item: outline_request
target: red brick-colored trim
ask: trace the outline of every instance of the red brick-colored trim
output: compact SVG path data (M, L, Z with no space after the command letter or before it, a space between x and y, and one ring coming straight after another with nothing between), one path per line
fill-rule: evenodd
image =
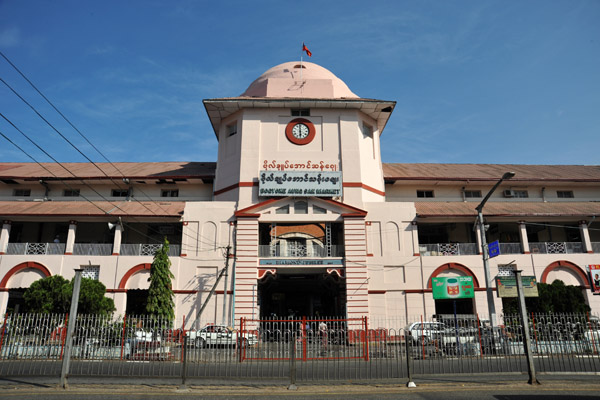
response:
M64 255L71 255L74 253L70 252L65 252Z
M113 256L117 256L120 254L118 253L112 253Z
M12 276L21 271L25 269L35 269L41 272L47 277L51 276L51 274L47 267L41 264L36 262L28 261L29 262L24 262L17 265L8 271L0 283L0 288L6 288L8 281Z
M126 293L127 291L127 289L106 289L106 292L109 293Z
M242 187L249 187L258 186L258 182L240 182L235 184L234 184L221 189L217 190L213 192L213 195L219 195L229 191L232 190Z
M385 290L370 290L369 289L368 294L386 294L387 291Z
M139 264L128 270L124 275L121 280L119 284L118 289L126 289L126 285L130 277L136 273L143 270L150 270L151 266L151 263L142 263L144 264Z
M457 270L463 272L467 276L471 276L473 279L474 288L476 289L479 288L479 284L477 278L473 272L468 268L462 264L454 263L446 263L436 269L431 275L428 280L428 288L431 289L432 287L432 278L436 277L444 271L449 270Z
M552 263L547 266L542 274L540 281L542 283L547 283L547 279L550 272L558 268L564 268L575 272L584 284L583 287L590 289L590 283L586 274L580 267L573 263L568 261L563 260L559 260Z
M314 138L316 134L316 130L312 122L304 118L295 118L286 125L285 132L286 136L289 141L297 145L305 145L310 143ZM309 128L309 133L307 137L301 139L294 137L292 132L295 125L300 124L300 123L305 125Z
M360 182L343 182L341 187L350 187L357 188L355 187L361 188L379 195L381 196L385 196L385 192L381 191L370 186L364 184Z

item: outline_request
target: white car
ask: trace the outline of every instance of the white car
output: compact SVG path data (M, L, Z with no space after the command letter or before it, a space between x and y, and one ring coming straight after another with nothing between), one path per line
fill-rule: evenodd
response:
M225 325L208 325L199 330L191 330L186 332L186 335L195 346L200 348L208 346L212 347L217 346L235 346L240 344L243 346L252 346L258 344L258 339L257 335L250 333L243 333L241 337L241 343L237 331Z
M424 344L426 345L436 340L439 344L446 345L455 345L457 341L457 334L456 330L440 322L413 322L405 328L410 338L419 345ZM458 333L458 341L462 344L476 342L477 340L477 330L463 328L459 328Z

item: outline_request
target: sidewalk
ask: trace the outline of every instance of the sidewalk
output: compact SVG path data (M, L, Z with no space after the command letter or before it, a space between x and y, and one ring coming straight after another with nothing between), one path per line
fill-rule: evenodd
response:
M70 378L68 390L60 389L57 378L5 378L0 378L0 398L9 397L55 395L62 393L67 397L71 395L99 395L103 393L113 395L151 395L185 393L196 396L219 397L293 397L295 393L314 396L323 395L342 395L357 396L362 394L369 395L418 392L435 392L487 390L510 390L529 391L540 389L549 390L553 389L562 390L569 388L580 390L600 390L600 374L545 374L537 376L542 386L527 384L528 375L516 374L461 376L463 375L442 375L420 376L414 379L417 388L406 388L406 379L400 380L371 381L367 382L339 381L310 383L298 382L296 391L287 390L289 382L260 381L252 383L244 381L209 379L187 381L186 387L181 387L180 382L173 380L118 378Z

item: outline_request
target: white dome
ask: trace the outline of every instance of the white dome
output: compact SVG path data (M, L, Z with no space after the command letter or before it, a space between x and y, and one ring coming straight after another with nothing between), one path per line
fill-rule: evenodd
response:
M271 68L254 81L242 95L246 97L279 98L321 98L326 99L349 98L360 98L352 92L345 83L328 70L316 64L308 62L303 62L301 67L300 62L287 62Z

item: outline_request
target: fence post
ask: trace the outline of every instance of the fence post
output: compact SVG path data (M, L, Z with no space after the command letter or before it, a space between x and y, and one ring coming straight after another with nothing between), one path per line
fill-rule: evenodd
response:
M125 341L126 323L127 315L125 315L124 318L123 322L122 337L121 349L121 353L120 358L122 362L123 359L124 345Z
M290 348L290 385L288 386L288 390L297 390L296 381L296 363L295 350L296 338L295 331L292 327L291 333Z
M66 343L65 352L62 362L60 385L65 389L68 387L67 377L69 372L70 361L73 342L73 333L75 326L81 281L81 277L83 269L75 269L75 274L73 291L72 295L70 313L71 317L68 322Z
M301 329L302 339L302 358L304 362L307 361L307 334L306 327L307 321L305 316L303 316L302 319L302 325Z
M363 324L365 331L365 342L364 346L365 356L364 355L365 361L369 361L369 336L367 316L363 317Z
M1 354L2 347L3 345L6 328L6 323L8 315L6 312L2 327L2 331L0 341L0 352Z
M186 358L187 348L188 338L184 335L183 339L182 354L181 380L181 384L178 389L182 390L187 389L186 383L187 367L187 356Z
M405 329L404 333L405 345L406 349L407 369L408 380L406 386L410 388L416 387L416 384L412 381L411 353L409 339L408 333Z
M243 346L244 341L243 340L243 332L245 320L245 317L241 317L240 320L240 328L238 334L238 344L239 360L240 364L243 360L243 351L245 351L245 346Z

